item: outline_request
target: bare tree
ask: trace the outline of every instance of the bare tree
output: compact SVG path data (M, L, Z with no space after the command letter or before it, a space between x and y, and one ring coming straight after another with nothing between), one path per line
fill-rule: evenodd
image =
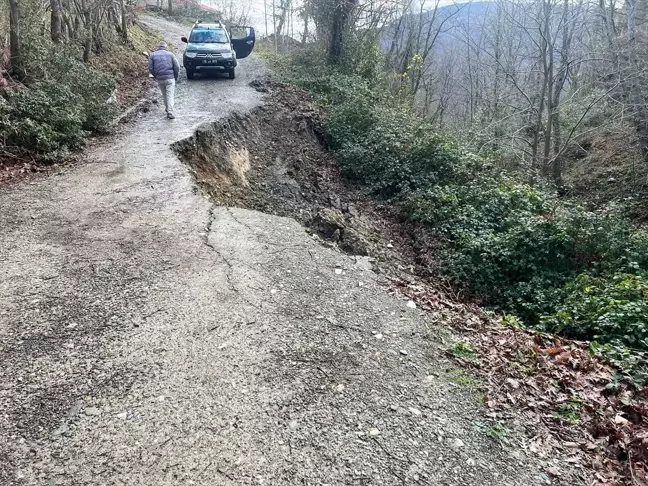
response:
M21 38L20 25L21 24L18 0L9 0L10 14L9 20L10 30L10 52L11 72L17 79L23 81L26 77L26 75L22 53Z
M50 0L51 19L50 26L51 34L51 38L53 42L57 43L61 42L62 38L62 20L61 7L60 0Z
M393 2L378 0L306 0L300 16L314 23L315 37L326 44L330 62L339 63L346 43L350 41L356 56L378 44L386 60L385 81L398 93L406 92L415 109L432 120L442 130L446 130L478 150L495 150L561 185L565 153L601 127L601 111L606 123L630 121L635 128L643 156L648 160L648 62L642 54L648 47L648 12L644 3L633 0L600 0L596 3L579 0L499 0L485 3L446 5L436 0L400 0Z
M125 0L119 0L120 7L121 21L121 35L124 42L128 42L128 34L127 17L127 13L125 4ZM57 0L52 0L55 1Z
M279 8L280 14L279 12L279 17L276 29L276 35L280 37L283 33L283 29L291 9L291 0L280 0Z
M344 40L351 15L357 4L357 0L333 0L332 4L333 8L331 13L332 17L331 26L331 35L329 51L329 59L334 64L338 64L342 56L344 49Z

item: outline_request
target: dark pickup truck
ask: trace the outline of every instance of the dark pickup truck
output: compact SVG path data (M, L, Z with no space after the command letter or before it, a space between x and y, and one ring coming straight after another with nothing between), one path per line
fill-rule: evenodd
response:
M199 21L194 24L188 39L182 36L182 41L188 44L183 56L183 64L186 70L188 80L194 78L195 73L208 72L225 72L229 74L230 79L234 79L238 59L242 59L250 55L254 47L255 41L255 32L253 27L232 26L228 30L220 21L210 22Z

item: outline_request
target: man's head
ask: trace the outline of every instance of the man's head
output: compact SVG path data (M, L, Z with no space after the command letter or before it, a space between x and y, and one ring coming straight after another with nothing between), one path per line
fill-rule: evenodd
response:
M160 41L158 47L160 49L167 49L167 43L164 41Z

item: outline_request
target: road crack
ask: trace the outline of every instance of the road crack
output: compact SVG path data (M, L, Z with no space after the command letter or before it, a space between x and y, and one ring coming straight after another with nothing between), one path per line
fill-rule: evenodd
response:
M212 205L209 210L208 215L208 223L206 228L206 232L203 238L203 243L209 248L226 264L227 268L225 275L228 284L228 288L233 292L240 294L240 291L235 284L233 278L233 264L225 257L220 249L210 242L210 236L212 231L212 227L215 219L214 211L217 205Z

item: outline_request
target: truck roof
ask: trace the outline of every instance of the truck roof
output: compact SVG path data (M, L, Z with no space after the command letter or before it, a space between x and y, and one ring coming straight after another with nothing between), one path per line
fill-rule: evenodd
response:
M221 29L225 28L221 21L207 21L197 20L194 24L193 28L194 27L200 27L206 29Z

